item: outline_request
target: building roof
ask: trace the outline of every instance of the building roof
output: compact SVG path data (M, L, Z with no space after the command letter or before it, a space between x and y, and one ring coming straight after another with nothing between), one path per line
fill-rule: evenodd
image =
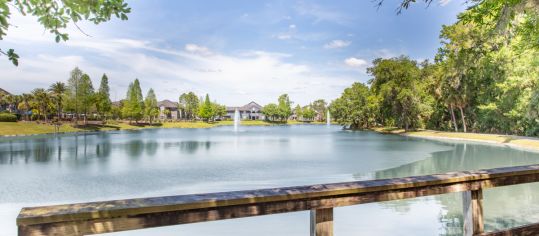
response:
M1 88L0 89L0 94L11 95L12 95L12 94Z
M179 104L177 102L173 102L169 100L164 100L157 103L158 108L159 107L163 107L162 106L166 108L178 108Z
M239 111L260 111L262 108L262 106L257 103L253 101L251 101L251 102L243 106L239 107L227 107L227 111L235 111L236 109Z

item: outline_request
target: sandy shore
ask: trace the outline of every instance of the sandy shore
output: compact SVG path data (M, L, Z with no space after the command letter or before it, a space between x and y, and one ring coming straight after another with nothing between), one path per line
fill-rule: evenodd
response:
M412 137L437 140L454 141L462 141L484 143L505 146L517 149L529 151L539 152L539 138L510 135L491 134L471 133L449 132L426 130L406 132L400 129L390 129L376 128L375 131L383 133L389 133Z

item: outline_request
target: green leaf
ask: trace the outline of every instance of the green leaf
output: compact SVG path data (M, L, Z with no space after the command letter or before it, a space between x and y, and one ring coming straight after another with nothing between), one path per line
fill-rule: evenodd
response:
M14 51L14 49L9 49L6 54L7 54L9 60L16 66L18 66L18 62L19 56Z
M122 20L128 20L127 14L132 12L125 0L32 0L19 1L11 0L0 0L0 39L1 41L10 25L10 7L18 11L24 16L31 15L36 18L38 22L42 25L45 30L53 34L56 42L65 41L69 39L68 34L60 32L66 28L69 23L82 21L83 19L97 24L103 22L109 21L114 16ZM12 53L10 59L16 66L18 63L18 54Z

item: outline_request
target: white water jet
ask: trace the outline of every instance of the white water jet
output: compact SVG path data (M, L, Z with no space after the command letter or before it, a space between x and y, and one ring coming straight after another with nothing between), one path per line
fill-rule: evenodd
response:
M326 125L329 126L331 125L330 114L329 110L327 110L326 119Z
M234 118L234 131L237 132L238 130L238 129L240 122L240 114L238 110L239 109L235 109Z

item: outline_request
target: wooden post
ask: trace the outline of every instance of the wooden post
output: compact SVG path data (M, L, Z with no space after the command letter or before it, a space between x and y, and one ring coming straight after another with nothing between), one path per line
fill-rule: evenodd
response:
M463 192L463 235L467 236L471 236L480 234L484 232L483 217L483 209L482 202L483 198L481 189L476 190L468 191Z
M325 208L323 209L316 209L310 211L310 236L333 236L333 208Z

